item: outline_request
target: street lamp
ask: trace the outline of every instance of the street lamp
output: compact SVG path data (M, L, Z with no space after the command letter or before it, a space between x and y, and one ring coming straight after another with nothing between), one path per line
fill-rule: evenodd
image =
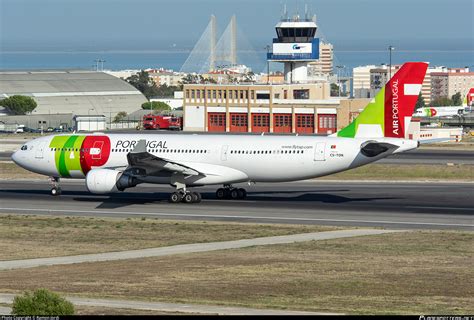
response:
M88 131L91 131L90 126L90 111L95 109L91 108L89 109L88 110Z
M270 76L269 71L270 73L269 68L269 62L270 64L269 55L271 46L269 45L267 45L264 47L267 51L267 84L269 84L269 74Z
M391 74L392 60L392 52L395 48L394 47L390 45L388 48L389 52L389 76L388 80L389 82L391 78Z
M345 68L345 66L343 65L337 65L336 68L338 69L337 72L337 80L338 84L339 98L341 95L341 91L340 70Z

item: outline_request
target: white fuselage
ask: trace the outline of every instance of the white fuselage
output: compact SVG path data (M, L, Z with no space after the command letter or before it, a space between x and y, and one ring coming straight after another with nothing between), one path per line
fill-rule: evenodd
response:
M189 167L201 173L200 175L182 178L187 185L227 184L241 182L279 182L300 180L323 176L353 168L381 159L391 154L417 148L417 141L388 138L348 138L308 136L258 135L243 135L175 134L97 134L87 135L75 134L79 136L95 137L106 136L110 139L110 153L104 164L90 169L105 168L123 171L128 167L127 154L132 151L139 140L145 140L147 144L147 151L154 156ZM84 178L87 172L71 163L80 158L87 157L87 152L94 153L93 157L101 157L101 148L79 150L72 148L59 148L51 144L54 136L46 136L28 142L12 156L14 162L31 171L54 177ZM396 151L385 152L375 157L366 157L360 151L361 145L368 141L386 142L399 146ZM154 172L148 172L143 182L170 184L174 180L173 173L158 170ZM66 158L70 166L68 176L63 176L58 164L60 157Z

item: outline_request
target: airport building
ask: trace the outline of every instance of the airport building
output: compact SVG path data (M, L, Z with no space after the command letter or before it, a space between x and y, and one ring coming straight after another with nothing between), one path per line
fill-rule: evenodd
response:
M104 115L108 118L113 117L119 112L123 111L130 113L141 108L141 104L147 101L143 94L126 82L107 73L83 70L49 70L47 71L0 71L0 99L15 95L30 96L37 102L37 106L31 115L75 114L86 115Z
M348 99L330 98L329 93L329 87L327 83L318 84L248 85L201 85L193 84L184 86L184 131L234 132L247 132L260 133L264 132L279 133L285 133L330 134L347 125L354 119L370 100L368 99Z

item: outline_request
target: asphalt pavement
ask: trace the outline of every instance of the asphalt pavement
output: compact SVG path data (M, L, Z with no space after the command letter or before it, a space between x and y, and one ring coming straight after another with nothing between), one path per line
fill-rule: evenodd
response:
M290 183L243 185L248 190L248 198L244 200L216 200L214 187L195 188L203 195L203 202L196 204L170 204L167 200L172 188L168 186L143 184L120 193L105 195L95 195L88 193L82 180L62 180L63 194L58 197L52 197L49 193L49 183L45 181L25 181L3 180L0 192L0 213L5 213L122 217L144 217L170 219L227 221L267 223L310 224L348 226L381 227L393 229L453 229L474 231L474 183L439 183L433 182L415 183L359 182L330 182L314 180Z

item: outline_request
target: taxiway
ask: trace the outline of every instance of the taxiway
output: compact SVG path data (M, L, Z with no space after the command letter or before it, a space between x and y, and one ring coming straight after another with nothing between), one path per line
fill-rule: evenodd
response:
M48 181L25 181L3 180L0 192L0 213L96 216L121 217L140 217L174 219L231 221L242 222L308 224L378 227L406 229L453 229L474 231L474 188L472 183L438 183L432 182L418 183L354 182L329 182L317 180L277 184L262 184L247 186L248 198L244 200L216 200L214 193L216 188L210 187L197 188L203 194L203 201L198 204L170 204L167 200L172 188L167 186L141 185L121 193L106 195L95 195L88 193L82 180L62 180L63 195L53 198L49 193Z

